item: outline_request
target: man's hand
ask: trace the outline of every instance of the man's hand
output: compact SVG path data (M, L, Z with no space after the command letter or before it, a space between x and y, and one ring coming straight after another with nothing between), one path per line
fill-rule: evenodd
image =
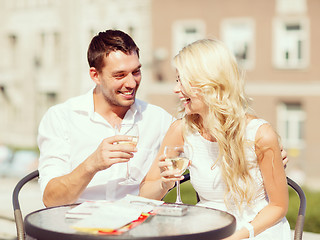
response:
M105 138L98 147L96 151L88 158L89 169L94 172L96 172L107 169L116 163L126 162L130 160L134 156L134 152L137 152L137 148L132 144L132 137L124 135L117 135L107 138ZM122 144L117 144L120 142Z
M289 161L287 154L287 152L283 149L283 145L280 146L282 159L284 167L286 168L287 164Z

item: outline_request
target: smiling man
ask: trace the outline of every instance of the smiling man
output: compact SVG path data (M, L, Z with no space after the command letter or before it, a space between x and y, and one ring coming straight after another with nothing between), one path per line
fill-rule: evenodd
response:
M117 200L128 194L138 195L139 185L120 185L119 182L123 181L126 175L126 162L130 161L130 171L134 178L140 182L146 174L152 163L162 140L173 119L170 114L158 107L136 99L136 94L141 81L141 64L139 60L139 49L131 37L122 31L114 30L108 30L100 33L92 39L88 49L89 74L96 86L86 94L73 98L61 104L51 107L44 116L39 127L38 144L40 151L39 167L40 177L39 181L43 196L43 201L46 206L51 206L81 202L85 200ZM130 140L127 136L115 136L114 126L121 123L137 123L139 128L139 143L137 147L127 144L113 144L119 141Z

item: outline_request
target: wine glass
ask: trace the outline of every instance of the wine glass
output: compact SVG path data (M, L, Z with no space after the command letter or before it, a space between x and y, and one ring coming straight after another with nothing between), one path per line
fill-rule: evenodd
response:
M179 174L175 175L177 177L181 176L187 168L189 166L190 160L187 158L190 157L190 151L188 147L184 146L180 145L182 146L165 146L164 153L165 157L165 161L169 161L173 164L170 166L168 166L168 170L179 170ZM176 183L177 193L176 204L183 204L180 193L180 181L179 179Z
M139 134L138 125L133 123L134 124L125 123L123 124L119 124L115 126L115 129L116 135L127 135L132 137L132 140L130 141L118 141L117 144L130 144L135 146L138 144ZM132 185L139 184L139 182L130 175L130 173L129 160L127 163L126 178L125 180L119 183L119 184L124 185Z

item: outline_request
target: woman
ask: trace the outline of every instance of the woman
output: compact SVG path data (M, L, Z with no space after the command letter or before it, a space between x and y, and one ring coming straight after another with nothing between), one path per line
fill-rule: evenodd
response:
M288 192L285 174L277 134L267 122L252 115L248 114L248 100L244 93L244 80L241 75L234 57L222 42L217 40L205 39L193 43L182 49L174 59L177 72L177 84L174 91L178 94L183 106L185 116L172 124L165 137L156 159L140 186L140 195L148 198L161 199L173 187L175 181L183 179L183 177L175 177L176 173L168 170L169 163L164 161L163 151L165 146L172 145L190 145L193 151L190 168L191 183L199 195L200 199L199 205L219 209L233 214L237 220L237 228L234 234L226 239L244 239L248 238L263 239L290 239L290 227L285 217L288 206Z

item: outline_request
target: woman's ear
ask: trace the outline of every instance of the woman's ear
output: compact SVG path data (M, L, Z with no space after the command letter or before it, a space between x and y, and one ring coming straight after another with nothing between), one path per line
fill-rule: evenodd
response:
M100 84L99 73L95 67L90 67L89 72L89 74L92 80L98 85Z

